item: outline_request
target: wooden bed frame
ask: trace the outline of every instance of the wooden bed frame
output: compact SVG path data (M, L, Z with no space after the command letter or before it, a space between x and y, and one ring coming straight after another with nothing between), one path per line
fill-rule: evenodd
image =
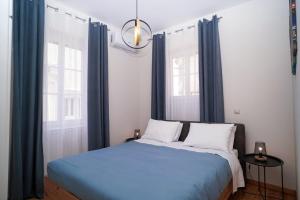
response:
M45 179L45 195L44 200L81 200L71 193L67 191L63 188L59 186L48 178L46 176ZM228 200L232 193L233 188L232 181L232 179L230 182L224 190L218 200Z
M75 200L79 200L76 196L62 188L52 181L49 178L45 177L45 200ZM234 144L234 148L238 150L239 155L239 159L245 175L245 164L242 160L241 158L245 153L245 128L243 124L235 124L237 128L236 130ZM233 190L232 179L229 184L226 187L220 196L218 200L228 200L232 193ZM183 125L182 131L180 136L179 141L184 141L188 134L191 122L186 121L182 121Z

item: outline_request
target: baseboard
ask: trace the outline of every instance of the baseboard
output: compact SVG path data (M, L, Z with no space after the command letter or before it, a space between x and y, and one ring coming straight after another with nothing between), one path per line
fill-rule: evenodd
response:
M281 187L267 183L266 185L267 189L272 190L277 192L281 192ZM284 191L285 195L288 195L296 197L297 195L297 194L296 190L288 189L289 188L284 188ZM258 181L250 179L248 179L246 180L247 184L251 184L259 186L258 185ZM264 186L262 185L261 185L262 187Z

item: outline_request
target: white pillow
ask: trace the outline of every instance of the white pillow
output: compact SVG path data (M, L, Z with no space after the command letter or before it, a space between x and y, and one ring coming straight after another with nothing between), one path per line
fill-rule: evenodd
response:
M191 123L190 128L189 134L188 135L184 142L184 145L191 146L199 148L213 149L222 150L227 152L231 152L232 150L231 143L233 147L233 141L232 143L233 137L233 133L232 129L234 128L234 124L213 124L195 123Z
M178 141L183 127L183 123L179 123L175 136L173 140L173 142L177 142Z
M229 149L234 150L233 148L234 144L235 134L237 128L238 127L234 125L232 128L232 132L230 140Z
M168 143L173 141L176 135L178 127L180 123L178 122L172 122L156 120L150 119L144 135L141 137L144 139L150 139L159 141L163 142Z

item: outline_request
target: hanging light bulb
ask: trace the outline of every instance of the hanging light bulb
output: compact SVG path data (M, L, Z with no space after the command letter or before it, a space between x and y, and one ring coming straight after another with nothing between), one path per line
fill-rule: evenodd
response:
M141 31L140 20L137 18L135 21L134 36L134 42L135 46L139 46L139 45L141 41Z

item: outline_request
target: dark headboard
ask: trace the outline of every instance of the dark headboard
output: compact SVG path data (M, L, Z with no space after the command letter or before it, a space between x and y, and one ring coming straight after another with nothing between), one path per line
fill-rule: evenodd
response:
M245 147L245 126L242 124L235 124L235 125L237 128L235 134L234 145L234 149L237 149L238 151L239 158L242 168L245 174L246 169L246 165L245 164L241 158L245 155L246 148ZM190 123L199 123L199 122L181 121L182 124L183 122L183 126L182 131L180 136L179 141L184 141L187 136L189 132L190 127Z

